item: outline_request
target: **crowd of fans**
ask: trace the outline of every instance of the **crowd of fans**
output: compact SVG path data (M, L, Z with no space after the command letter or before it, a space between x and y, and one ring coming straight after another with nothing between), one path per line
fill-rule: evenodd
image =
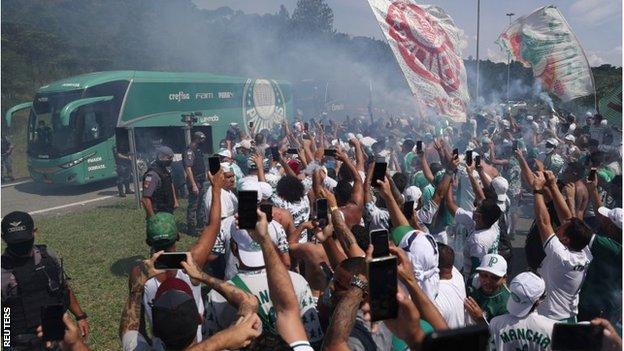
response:
M551 350L554 324L587 322L604 327L604 349L621 349L622 259L621 131L608 125L599 114L588 113L583 122L570 115L531 116L521 112L473 114L465 124L450 124L439 118L410 120L397 118L371 123L364 119L299 121L249 136L233 124L217 151L222 166L216 174L206 171L205 216L197 216L198 239L189 249L175 246L180 237L173 214L178 199L163 197L171 206L158 207L147 201L146 243L154 254L131 271L128 296L121 319L119 333L124 350L218 350L223 349L286 350L419 350L430 333L480 324L489 328L490 350ZM367 267L373 253L370 231L388 229L390 252L398 263L397 295L398 315L393 319L371 322ZM257 190L257 204L272 207L272 219L259 209L255 230L238 228L238 191ZM158 270L153 263L165 252L187 252L182 270ZM66 346L70 349L86 349L70 318L66 318ZM145 184L144 198L155 196L155 180L167 184L159 170ZM315 204L318 199L327 200L329 218L318 219ZM373 183L374 164L387 163L386 178ZM278 147L278 155L271 155L270 147Z

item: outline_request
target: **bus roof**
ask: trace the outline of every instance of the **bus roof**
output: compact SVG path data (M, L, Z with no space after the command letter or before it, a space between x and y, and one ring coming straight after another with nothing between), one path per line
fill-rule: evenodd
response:
M139 82L188 82L188 83L209 81L215 83L236 83L240 84L245 82L246 78L239 77L223 76L199 72L166 72L144 71L107 71L103 72L96 72L79 75L49 83L38 90L38 93L44 93L68 91L84 89L93 86L112 81L125 80Z

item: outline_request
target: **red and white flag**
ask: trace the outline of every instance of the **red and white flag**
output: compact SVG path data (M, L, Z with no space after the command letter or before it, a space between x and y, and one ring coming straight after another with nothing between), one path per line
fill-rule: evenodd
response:
M447 117L455 121L462 122L466 120L466 104L469 99L466 81L466 71L462 59L460 47L462 32L454 23L452 19L440 7L429 5L420 5L411 0L368 0L383 33L394 54L414 96L422 104L434 109L439 115Z

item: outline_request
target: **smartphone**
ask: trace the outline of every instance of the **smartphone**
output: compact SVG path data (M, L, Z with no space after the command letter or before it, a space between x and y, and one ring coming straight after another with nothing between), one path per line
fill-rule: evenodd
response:
M465 161L468 166L471 166L473 162L473 151L471 150L467 150L465 156Z
M422 151L422 141L418 140L416 143L416 145L417 153L421 153Z
M41 323L43 335L42 340L45 341L54 341L63 340L65 332L65 325L63 321L63 316L66 310L64 306L59 304L60 305L49 305L41 307Z
M489 330L487 325L474 325L462 328L437 331L427 334L423 342L423 350L434 351L458 350L477 351L483 351L487 350L489 339Z
M154 263L154 267L157 269L183 269L181 262L186 260L186 252L166 252L161 254L158 258Z
M397 260L396 256L387 256L385 257L374 258L367 264L369 292L369 303L370 307L371 321L376 321L396 318L398 314L398 303L396 298L397 290Z
M324 149L324 156L327 157L332 157L332 158L336 156L336 150L334 149Z
M582 322L577 324L557 323L554 326L552 336L552 348L554 351L561 350L602 350L603 332L603 327L601 326L589 324L588 322Z
M221 165L220 164L220 158L217 156L210 156L208 162L209 160L209 170L212 175L217 174L220 169Z
M319 265L325 276L327 281L329 281L334 278L332 277L334 276L333 272L326 262L321 262Z
M239 228L244 229L254 229L256 224L258 220L256 211L257 211L258 194L257 191L238 191L238 216Z
M481 165L481 158L478 154L477 157L476 155L474 159L475 161L475 165L476 167L480 167Z
M270 223L272 220L272 213L273 205L271 204L261 204L260 206L260 210L265 213L267 218L267 222Z
M374 230L370 232L370 242L373 246L373 252L372 256L373 258L389 256L390 255L389 246L389 235L388 230L384 229L380 229L378 230Z
M513 143L513 148L514 152L516 150L518 150L518 140L514 140Z
M591 168L590 172L588 176L588 181L591 182L595 181L596 179L597 169L595 168Z
M253 129L254 122L252 121L247 125L249 125L249 129Z
M456 147L454 150L453 148L452 154L453 152L453 157L454 159L458 157L459 153L458 149Z
M277 146L272 146L274 147L270 147L270 150L271 156L275 161L279 160L280 156L279 150Z
M320 198L316 200L316 218L320 220L321 219L327 220L328 218L328 204L327 199L321 198Z
M386 177L386 169L388 168L388 164L385 162L375 162L375 166L373 168L373 177L371 180L371 185L377 187L378 187L377 181L379 180L383 181Z
M289 148L288 150L287 148L287 153L290 154L298 154L298 149L294 148Z
M405 201L403 205L402 211L405 217L409 220L413 217L414 211L414 201Z
M306 133L309 129L309 124L308 122L304 122L304 131L306 131Z

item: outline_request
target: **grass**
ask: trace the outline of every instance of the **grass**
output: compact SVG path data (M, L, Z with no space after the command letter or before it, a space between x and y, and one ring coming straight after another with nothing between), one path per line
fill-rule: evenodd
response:
M143 210L135 208L132 200L127 200L121 203L99 207L95 209L34 220L38 231L35 243L48 245L63 261L65 271L71 279L70 284L81 306L88 313L91 332L88 343L93 350L119 350L121 346L117 335L120 317L127 294L127 277L130 269L138 259L148 258L149 249L145 242L145 219ZM183 251L193 244L196 239L181 233L178 251ZM181 207L175 213L178 223L184 223L186 204L181 202Z

